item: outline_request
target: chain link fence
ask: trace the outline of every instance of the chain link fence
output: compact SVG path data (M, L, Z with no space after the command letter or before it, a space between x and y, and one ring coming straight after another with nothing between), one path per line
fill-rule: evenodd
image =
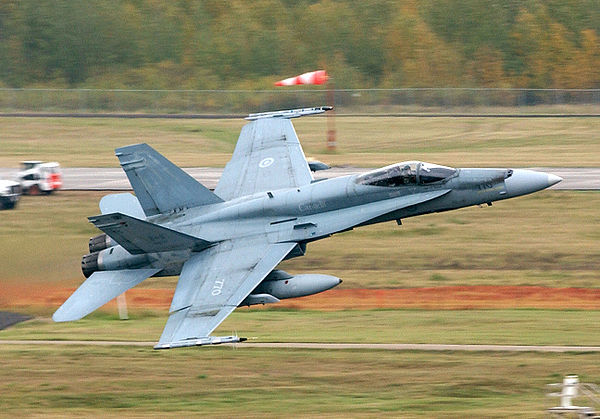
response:
M339 89L332 92L326 89L234 90L128 90L106 89L14 89L2 88L0 92L0 113L124 113L237 115L272 110L329 105L333 100L337 113L346 114L444 113L449 112L480 113L545 113L600 114L600 89L515 89L493 88L415 88L393 89Z

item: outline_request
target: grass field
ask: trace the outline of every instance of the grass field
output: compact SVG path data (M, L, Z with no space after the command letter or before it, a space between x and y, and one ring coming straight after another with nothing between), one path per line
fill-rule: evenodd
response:
M368 167L377 167L404 160L421 160L461 167L538 167L542 166L595 167L600 165L600 118L391 118L341 117L336 119L338 145L336 153L327 152L325 145L326 120L322 118L304 118L293 121L306 154L333 165L354 165ZM35 159L60 161L65 167L118 167L113 150L118 146L147 141L174 162L185 167L204 166L224 166L230 158L244 120L111 119L44 118L0 118L0 167L16 167L20 160Z
M186 416L303 417L317 415L331 417L378 417L382 415L408 417L540 417L556 400L545 397L547 383L560 381L565 374L579 374L583 382L600 382L600 370L597 353L569 353L555 354L483 352L479 353L451 352L430 353L414 351L261 349L244 347L241 343L237 350L229 347L192 348L156 352L148 347L0 346L0 417L29 416L60 417L102 416ZM257 341L356 342L556 344L598 345L600 312L544 310L488 310L450 311L402 310L348 311L331 313L287 310L240 310L231 315L216 333L228 333L235 327L247 336L258 336ZM144 311L134 315L131 321L118 321L115 316L96 314L76 323L55 324L43 319L31 321L0 332L0 339L96 339L154 341L164 324L165 317Z
M41 417L154 417L175 416L229 417L233 415L245 417L382 417L542 417L546 408L557 404L557 400L548 398L546 384L561 381L564 374L579 373L583 381L600 382L597 354L481 353L450 352L436 353L346 350L342 351L209 348L193 348L174 351L154 351L148 348L113 347L61 347L1 346L0 353L0 417Z
M559 345L600 346L600 311L568 310L412 310L348 310L328 312L304 310L245 308L234 312L215 332L216 336L229 335L234 331L245 337L254 337L260 342L411 343L468 344ZM78 322L54 323L47 317L40 317L0 332L0 339L101 340L140 341L157 342L166 321L168 311L140 310L132 312L131 321L118 321L115 309L112 314L95 313Z

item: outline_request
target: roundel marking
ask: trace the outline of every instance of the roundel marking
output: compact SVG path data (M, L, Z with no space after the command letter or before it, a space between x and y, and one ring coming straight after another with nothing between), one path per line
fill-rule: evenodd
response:
M274 159L271 157L267 157L260 161L259 166L261 168L265 168L270 166L274 163Z

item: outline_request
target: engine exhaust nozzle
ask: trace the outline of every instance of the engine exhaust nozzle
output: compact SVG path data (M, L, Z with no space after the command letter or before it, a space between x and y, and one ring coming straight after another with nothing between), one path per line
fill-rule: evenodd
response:
M83 274L86 278L90 277L93 273L99 270L98 261L98 257L99 253L95 252L90 254L87 254L82 257L81 266Z

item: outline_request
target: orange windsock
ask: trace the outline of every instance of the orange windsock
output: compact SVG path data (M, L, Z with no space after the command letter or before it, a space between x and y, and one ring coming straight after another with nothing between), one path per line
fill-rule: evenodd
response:
M300 85L305 84L320 85L325 83L329 78L325 70L318 70L316 71L308 72L297 76L281 80L275 83L276 86L281 86Z

